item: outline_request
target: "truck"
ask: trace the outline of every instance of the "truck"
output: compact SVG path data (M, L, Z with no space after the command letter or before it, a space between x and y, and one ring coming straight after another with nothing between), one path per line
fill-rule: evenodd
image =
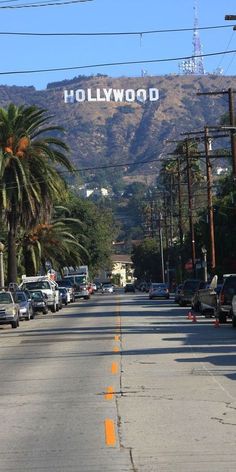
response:
M192 302L192 308L206 317L216 316L218 304L217 282L218 278L216 274L212 280L208 287L197 290L193 297Z
M54 313L59 310L59 292L57 283L51 279L49 275L41 276L30 276L22 275L22 281L19 287L21 289L26 289L30 291L35 290L41 290L46 295L47 299L47 304L51 311Z
M63 276L63 279L70 280L74 288L75 292L75 298L81 298L88 299L90 298L90 294L88 288L89 277L88 266L79 266L76 270L72 271L67 271L67 274Z

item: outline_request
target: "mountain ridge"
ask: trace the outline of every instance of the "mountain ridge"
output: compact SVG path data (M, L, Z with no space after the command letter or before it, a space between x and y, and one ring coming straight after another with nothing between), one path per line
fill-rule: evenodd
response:
M119 171L123 175L130 171L125 164L132 164L133 171L138 174L143 173L151 167L141 162L156 158L161 159L173 149L173 144L167 142L181 139L181 133L199 130L203 130L205 125L219 124L222 116L228 112L228 104L225 95L203 96L197 96L199 92L214 92L226 90L230 88L236 89L236 78L232 76L220 76L212 75L194 76L188 75L184 76L176 75L114 78L99 74L98 76L79 76L71 80L65 80L61 82L50 83L45 90L37 91L34 87L0 86L0 106L5 108L11 101L17 105L36 105L41 108L47 109L49 114L54 116L52 123L61 126L66 130L64 139L71 148L71 158L77 168L100 167L124 163L124 169ZM155 88L159 90L159 99L155 101L134 101L130 102L108 101L88 101L69 103L64 102L64 89L73 90L102 89L106 88L132 90ZM106 172L115 179L119 172L115 169ZM97 171L93 173L94 180L105 173L105 169L101 172ZM159 163L150 166L158 169Z

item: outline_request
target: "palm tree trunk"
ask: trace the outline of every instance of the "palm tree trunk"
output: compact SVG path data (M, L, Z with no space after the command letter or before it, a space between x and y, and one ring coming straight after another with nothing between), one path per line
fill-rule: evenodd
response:
M17 267L16 246L16 228L15 215L11 213L9 220L8 242L8 274L7 281L8 279L8 284L12 282L16 283L17 281Z
M32 259L32 255L30 250L28 246L24 244L23 248L24 260L25 274L28 276L35 276L35 268Z

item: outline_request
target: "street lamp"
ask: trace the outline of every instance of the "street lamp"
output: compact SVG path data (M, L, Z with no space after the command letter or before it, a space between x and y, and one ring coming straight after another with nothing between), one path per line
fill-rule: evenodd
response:
M5 247L3 243L0 240L0 289L4 289L4 273L3 256L3 252Z
M203 255L203 259L204 263L203 261L204 275L204 280L206 283L208 278L207 273L207 251L205 247L202 247L201 250Z

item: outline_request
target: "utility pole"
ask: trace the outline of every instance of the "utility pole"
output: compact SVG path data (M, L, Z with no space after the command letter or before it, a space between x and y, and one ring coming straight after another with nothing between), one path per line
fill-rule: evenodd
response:
M182 201L181 182L180 161L180 158L181 157L177 156L177 171L178 189L178 217L179 235L181 247L183 244L183 227L182 208Z
M212 199L212 167L210 159L209 150L210 152L209 130L207 126L204 129L204 139L206 159L206 164L207 186L208 209L208 215L210 231L210 238L211 260L211 268L212 272L214 271L216 266L215 253L215 245L214 222L214 215Z
M187 139L186 138L185 143L186 158L187 164L187 172L188 192L188 196L189 218L189 224L190 230L191 244L192 264L194 275L195 279L196 277L196 261L195 240L194 226L193 219L193 207L192 200L193 202L192 189L192 179L191 168L189 150L189 140Z
M203 95L223 95L227 94L228 95L229 107L229 113L230 125L232 128L230 132L231 138L231 143L232 163L233 179L235 183L236 181L236 144L235 123L234 101L234 95L236 92L231 87L227 90L212 92L201 92L197 93L198 96Z
M162 282L165 283L165 274L164 261L163 244L163 237L162 220L162 215L160 211L159 216L159 232L160 246L161 260L162 278Z

